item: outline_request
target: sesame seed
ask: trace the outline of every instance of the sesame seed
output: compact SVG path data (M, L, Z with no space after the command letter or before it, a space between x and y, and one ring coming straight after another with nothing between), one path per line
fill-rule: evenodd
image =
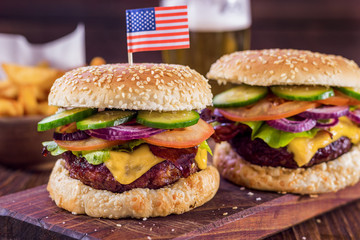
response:
M303 70L307 72L308 70L308 68L304 67L303 66Z
M228 212L224 212L223 214L224 216L228 215Z
M233 207L231 208L235 210L239 208L237 206L233 206L235 207Z
M253 196L255 194L251 192L246 193L250 196Z

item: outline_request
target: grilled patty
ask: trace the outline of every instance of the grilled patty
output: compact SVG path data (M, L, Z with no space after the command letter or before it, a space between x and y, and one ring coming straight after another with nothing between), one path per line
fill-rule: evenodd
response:
M105 164L93 165L87 162L84 158L75 156L70 150L62 154L66 162L66 167L69 172L71 177L79 180L83 183L96 189L107 190L113 192L119 193L136 188L144 188L157 189L171 184L183 177L185 178L199 170L194 160L197 152L197 147L182 149L177 149L161 147L149 145L151 151L157 156L167 160L157 164L135 181L126 185L121 184L116 180L108 169Z
M234 150L245 160L253 164L263 166L282 167L294 169L299 168L298 164L294 161L294 157L293 153L288 152L286 147L276 148L272 148L265 143L262 139L257 138L252 141L249 134L244 135L240 134L231 139L229 142ZM310 162L301 167L310 167L316 164L333 160L337 158L351 149L352 144L349 138L345 137L342 137L337 140L333 142L325 147L318 150L310 161Z

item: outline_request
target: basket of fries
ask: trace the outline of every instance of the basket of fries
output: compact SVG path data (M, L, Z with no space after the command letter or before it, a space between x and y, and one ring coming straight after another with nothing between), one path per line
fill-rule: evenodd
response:
M54 114L58 108L48 105L47 99L51 86L56 79L64 74L64 71L49 67L47 63L43 62L36 66L25 66L6 63L1 65L8 78L0 81L0 164L15 167L31 167L43 162L50 161L51 157L45 159L42 155L42 142L52 138L51 133L41 133L37 132L37 123L45 116Z

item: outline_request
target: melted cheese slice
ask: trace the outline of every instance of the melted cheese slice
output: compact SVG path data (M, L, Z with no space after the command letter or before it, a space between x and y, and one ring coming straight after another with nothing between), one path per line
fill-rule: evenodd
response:
M166 160L152 154L147 144L143 144L137 149L130 153L124 152L110 151L110 158L104 162L105 164L112 174L117 181L122 184L129 184L131 183L140 177L150 169L157 164ZM207 165L207 153L206 149L198 149L197 155L195 157L195 161L200 169L205 169Z
M294 159L300 167L308 163L317 151L318 149L323 148L328 145L335 141L344 136L349 138L354 145L360 142L360 128L350 120L345 117L341 117L338 124L330 129L332 136L328 133L324 131L319 131L314 138L296 138L290 142L287 147L288 151L294 154Z
M198 167L201 169L206 169L207 167L207 150L204 148L198 148L198 151L195 157L195 162L196 162Z

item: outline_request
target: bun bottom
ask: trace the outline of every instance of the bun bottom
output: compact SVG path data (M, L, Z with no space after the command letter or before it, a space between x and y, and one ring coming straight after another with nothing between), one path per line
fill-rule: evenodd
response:
M290 169L281 167L271 167L254 165L246 161L235 152L227 142L223 142L220 144L216 144L214 154L213 163L218 169L220 173L223 177L236 184L260 190L295 193L300 194L314 194L330 192L334 192L346 187L358 183L360 176L360 146L356 145L347 153L332 161L322 163L309 168Z
M86 214L93 217L97 217L117 219L127 217L140 218L162 216L166 216L170 214L181 214L202 205L212 199L219 187L219 183L220 179L218 171L214 167L210 166L206 169L191 175L187 178L183 178L169 186L158 189L150 189L138 188L122 193L115 193L105 190L98 190L84 184L79 180L71 178L68 171L64 166L66 161L60 158L56 163L52 171L47 187L51 198L55 201L56 205L75 214Z

